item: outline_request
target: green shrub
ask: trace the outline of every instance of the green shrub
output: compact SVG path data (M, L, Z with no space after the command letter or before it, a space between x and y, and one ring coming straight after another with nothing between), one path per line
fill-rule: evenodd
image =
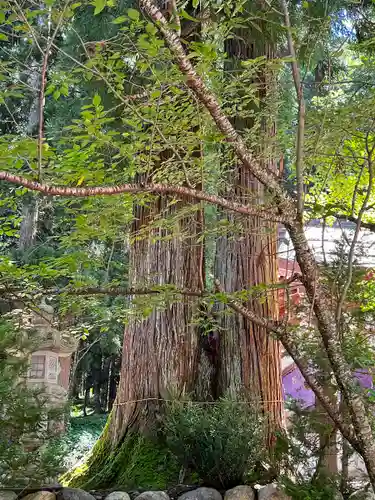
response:
M164 419L164 429L167 446L178 460L185 468L198 475L205 484L218 487L227 488L245 481L264 455L261 417L247 405L223 399L213 404L196 404L192 402L175 402L168 405Z
M53 430L46 429L46 421L51 420L57 421L62 418L64 409L55 410L48 407L48 397L41 388L30 389L25 383L25 376L27 372L30 346L24 339L23 332L12 323L1 318L0 323L0 486L30 486L42 484L50 477L55 477L59 472L62 459L62 450L53 443ZM30 452L27 447L36 442L44 442L43 446Z
M282 482L286 493L294 500L337 500L337 487L333 481L326 480L322 480L318 482L302 481L293 482L289 479L284 479L280 481Z

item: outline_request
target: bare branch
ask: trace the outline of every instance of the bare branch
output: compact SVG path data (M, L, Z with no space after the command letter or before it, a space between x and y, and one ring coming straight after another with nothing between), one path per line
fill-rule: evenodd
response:
M167 293L192 297L202 297L205 293L205 292L198 290L179 289L175 288L157 289L136 289L121 287L79 287L77 288L71 288L47 290L42 293L53 294L63 294L84 296L95 295L120 296L127 296L156 295L160 295Z
M367 164L368 162L369 179L365 197L362 204L357 217L356 227L350 247L348 258L348 263L346 280L336 309L336 321L339 329L340 327L340 322L343 306L346 299L349 288L352 282L353 272L353 262L355 254L355 250L358 240L363 216L366 211L370 197L372 193L374 181L374 172L372 158L372 150L371 152L367 146L368 157ZM368 140L368 135L367 133L366 144ZM353 196L356 195L356 189ZM362 176L362 170L360 174Z
M38 136L38 179L41 183L42 175L42 167L43 145L44 139L43 135L44 123L45 90L47 80L47 73L48 61L50 52L52 45L61 26L64 16L67 7L69 2L66 0L63 8L54 31L51 37L48 37L43 59L41 71L41 78L39 96L39 113Z
M37 191L49 196L78 197L90 197L108 195L116 195L125 193L134 194L148 193L178 195L184 197L190 197L194 199L204 201L243 215L260 217L270 221L281 222L285 222L286 216L277 215L277 210L271 211L258 207L254 207L230 201L224 198L201 191L181 186L177 186L162 184L149 184L145 185L137 184L126 184L111 186L85 187L71 187L57 186L41 183L19 176L4 171L0 171L0 179L10 183L23 186L33 191Z
M358 191L363 172L366 164L366 162L363 162L361 166L359 174L357 178L355 186L354 191L352 198L351 211L351 216L354 217L355 215L355 208Z
M292 59L291 66L298 104L298 124L296 150L296 171L297 193L297 204L299 216L302 216L304 204L304 166L303 168L305 121L305 103L303 93L303 88L300 75L300 70L297 62L296 53L293 40L289 12L286 0L281 0L281 3L284 14L285 25L287 32L288 46L290 55Z
M374 223L361 221L361 227L368 229L372 232L375 232L375 221ZM341 219L348 220L356 224L359 222L357 217L347 216L342 216L339 215L335 218Z
M82 351L76 353L76 355L80 354L80 355L75 361L72 371L71 378L74 379L75 374L77 370L79 364L84 358L91 348L96 344L102 339L102 335L101 335L90 344L89 345L86 349L83 349L83 354Z

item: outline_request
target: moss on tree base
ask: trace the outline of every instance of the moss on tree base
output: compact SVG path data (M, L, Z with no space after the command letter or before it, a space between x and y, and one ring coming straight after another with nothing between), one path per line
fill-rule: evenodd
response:
M61 479L62 485L86 489L104 489L110 487L118 487L154 489L167 489L171 484L177 484L180 467L176 460L162 444L155 439L146 437L139 433L129 433L117 448L112 449L108 438L108 423L102 434L85 463L66 473Z

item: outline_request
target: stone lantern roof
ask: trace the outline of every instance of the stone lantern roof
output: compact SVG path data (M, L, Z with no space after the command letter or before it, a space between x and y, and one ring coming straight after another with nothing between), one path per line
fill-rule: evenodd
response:
M35 340L37 345L38 350L47 350L58 353L61 356L67 356L72 354L77 349L78 343L77 339L72 338L70 334L59 329L58 329L53 307L47 304L44 297L36 311L31 311L28 315L28 327L34 330L33 340Z

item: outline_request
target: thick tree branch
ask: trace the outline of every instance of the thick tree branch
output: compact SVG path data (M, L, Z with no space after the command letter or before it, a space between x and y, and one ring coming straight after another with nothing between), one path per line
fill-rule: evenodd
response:
M57 186L41 183L19 176L4 171L0 171L0 179L11 183L23 186L33 191L37 191L49 196L80 197L89 197L107 195L116 195L124 193L135 194L148 193L178 195L184 197L190 197L194 199L207 202L221 207L234 212L249 216L257 216L269 221L284 222L284 217L275 212L258 207L254 207L230 201L224 198L215 195L211 195L202 191L181 186L175 186L163 184L149 184L145 185L135 184L126 184L111 186L87 187L71 187Z
M302 281L308 298L313 307L320 335L340 391L348 408L351 420L358 443L357 450L363 458L372 484L375 490L375 448L372 429L363 397L358 391L356 382L353 376L352 369L345 356L342 348L335 318L332 309L328 293L320 282L317 263L306 238L302 221L296 221L292 224L285 224L296 252L296 257L302 273Z
M335 215L336 218L342 220L347 220L357 225L359 221L358 217L353 216L339 215ZM367 229L368 229L372 232L375 232L375 221L374 223L370 222L361 221L361 227Z
M304 204L304 169L303 165L304 147L305 119L305 103L303 93L303 88L300 75L300 70L297 61L296 53L294 45L288 7L286 1L287 0L281 0L281 3L284 14L285 28L286 26L289 52L292 59L291 65L293 78L298 102L298 123L296 147L296 170L297 192L297 204L299 216L302 216Z

